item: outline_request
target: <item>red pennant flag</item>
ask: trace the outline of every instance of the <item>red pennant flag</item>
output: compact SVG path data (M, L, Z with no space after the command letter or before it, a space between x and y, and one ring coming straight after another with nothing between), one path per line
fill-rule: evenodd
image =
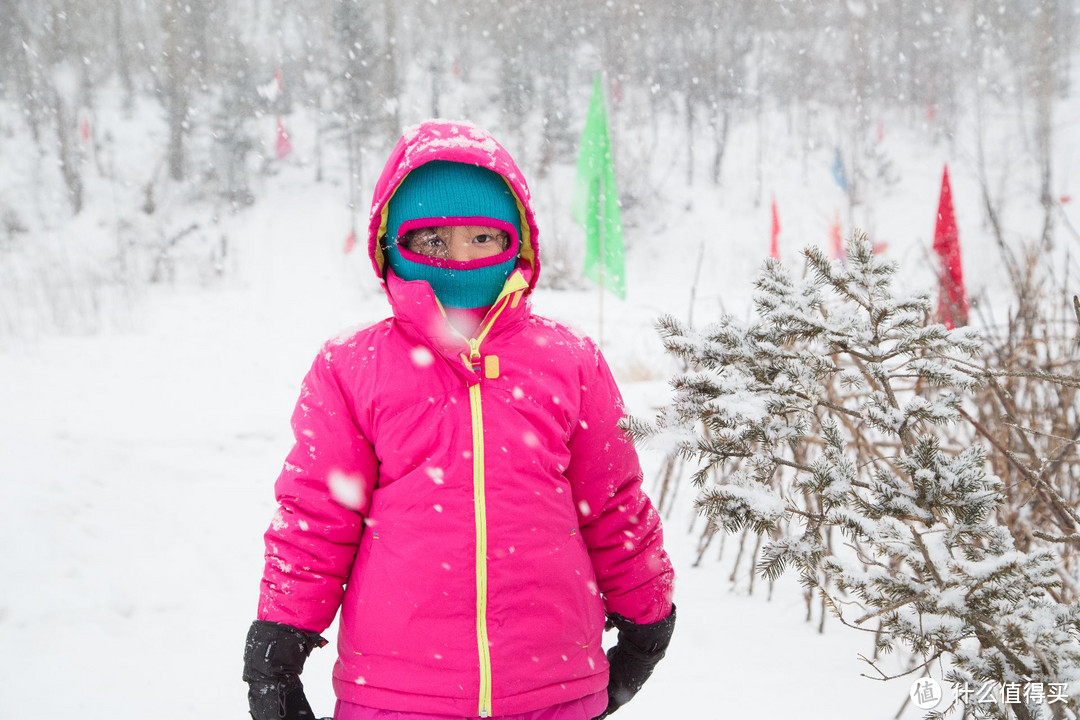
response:
M355 229L351 229L347 237L345 242L344 253L347 254L353 251L355 247L356 241Z
M938 320L950 329L968 324L968 302L962 274L961 257L957 226L952 201L947 164L944 169L933 243L933 247L940 259L941 267L938 315Z
M281 69L276 69L273 77L279 92L283 91L283 75Z
M773 195L771 206L771 232L770 255L773 258L779 260L779 254L778 239L780 231L780 225L778 215L777 203Z
M830 254L835 259L844 260L845 256L839 210L834 211L833 221L830 227Z
M85 116L80 119L80 135L83 142L88 143L91 139L92 136L89 121Z
M617 101L622 101L624 97L623 91L620 80L617 77L612 79L611 85L612 97Z
M280 116L277 117L277 132L276 153L277 159L281 160L288 156L292 151L291 141L287 132L284 127Z

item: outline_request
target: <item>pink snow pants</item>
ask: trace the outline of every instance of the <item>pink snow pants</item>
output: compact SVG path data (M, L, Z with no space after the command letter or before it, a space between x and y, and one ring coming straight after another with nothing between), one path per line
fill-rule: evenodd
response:
M511 715L499 716L494 720L591 720L601 714L607 706L607 691L601 691L589 696L530 712ZM437 715L420 713L389 711L349 703L338 700L333 720L480 720L476 718L464 718L460 716Z

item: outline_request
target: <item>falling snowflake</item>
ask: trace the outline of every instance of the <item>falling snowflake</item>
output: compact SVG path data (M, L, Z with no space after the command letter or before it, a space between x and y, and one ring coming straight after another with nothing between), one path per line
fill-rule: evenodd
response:
M328 476L328 485L332 498L343 506L356 511L362 511L366 504L366 483L363 477L358 474L347 474L342 472L334 471Z
M419 368L427 367L433 364L434 360L434 356L429 349L423 346L415 346L410 353L410 358L414 365Z

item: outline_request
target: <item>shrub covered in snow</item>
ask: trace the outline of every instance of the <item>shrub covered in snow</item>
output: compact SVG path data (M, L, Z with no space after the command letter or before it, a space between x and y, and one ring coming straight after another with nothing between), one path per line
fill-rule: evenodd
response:
M667 316L659 322L666 349L685 363L686 370L673 379L674 398L653 421L631 418L626 425L640 439L669 444L670 451L697 465L698 507L714 527L768 536L756 569L771 580L791 568L847 626L874 633L879 653L903 645L920 660L918 669L940 659L953 683L1036 686L1080 682L1080 605L1058 592L1062 584L1060 544L1026 542L1021 550L1000 508L1007 495L998 476L988 473L987 454L971 421L975 395L991 375L975 332L932 324L928 297L897 298L891 288L896 266L878 259L865 236L857 232L848 242L845 265L812 248L804 250L808 272L801 279L770 259L756 281L756 318L747 324L728 317L696 331ZM996 717L1075 717L1080 701L1051 703L1025 692L1017 703L979 704L979 713ZM960 711L961 697L948 710Z

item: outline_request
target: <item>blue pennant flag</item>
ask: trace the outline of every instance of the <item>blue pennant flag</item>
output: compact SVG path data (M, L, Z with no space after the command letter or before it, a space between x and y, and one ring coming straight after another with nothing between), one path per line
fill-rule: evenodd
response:
M848 192L848 184L844 165L840 149L837 145L835 153L832 169L833 178L839 187L846 193Z

